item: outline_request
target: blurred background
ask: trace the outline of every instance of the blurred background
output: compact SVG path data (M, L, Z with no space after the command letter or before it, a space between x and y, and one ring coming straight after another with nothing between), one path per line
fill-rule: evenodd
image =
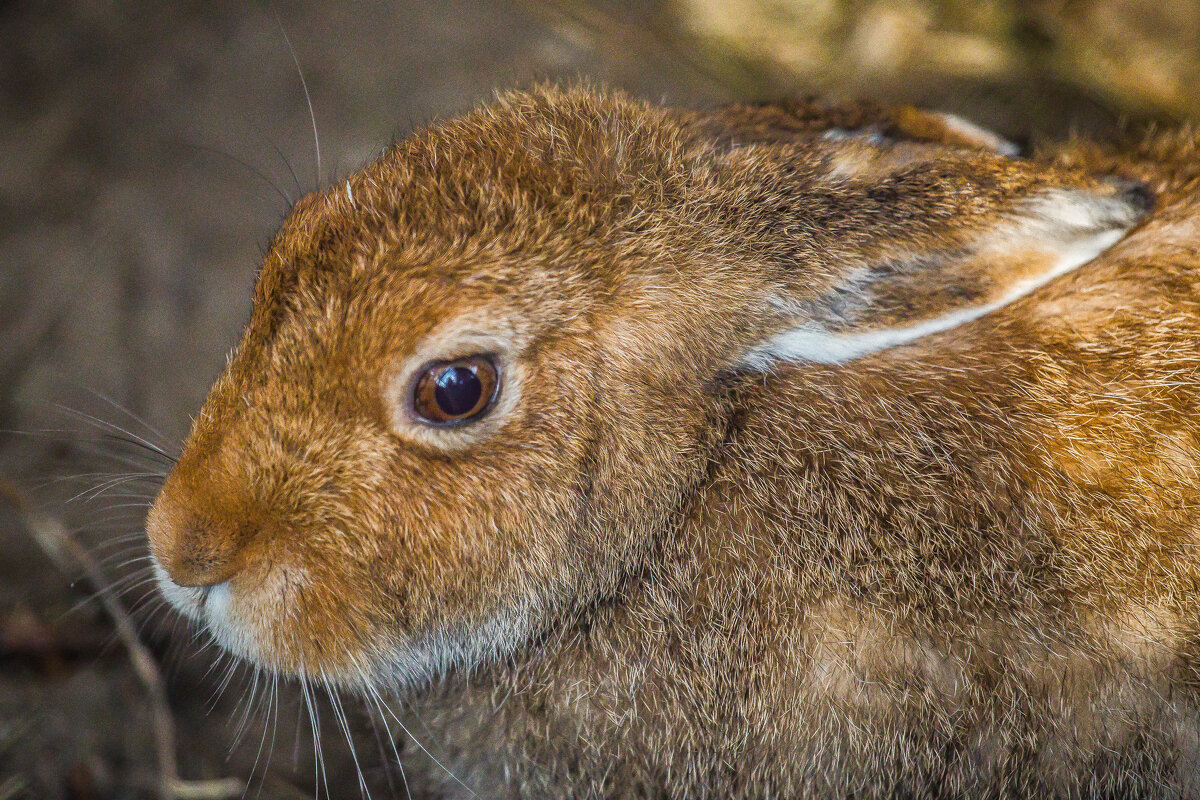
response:
M556 0L478 0L309 3L213 1L0 2L0 798L242 797L282 798L359 796L359 780L347 741L324 698L318 704L327 778L315 766L313 736L300 692L285 686L274 706L249 714L249 678L196 646L145 585L141 519L165 465L151 445L173 453L246 320L256 261L295 197L359 166L410 129L487 99L495 89L582 76L658 101L690 105L813 94L922 104L956 112L1024 144L1073 135L1108 137L1149 125L1200 117L1200 4L1194 0ZM405 786L387 738L348 701L349 722L364 783L374 797L425 797L418 785ZM317 168L310 114L297 64L302 66L320 139L321 175ZM436 757L436 737L417 735Z

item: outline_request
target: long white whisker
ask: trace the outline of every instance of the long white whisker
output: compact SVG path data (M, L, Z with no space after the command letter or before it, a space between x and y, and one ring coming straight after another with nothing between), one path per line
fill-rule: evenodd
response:
M322 183L322 175L321 156L319 138L313 105L305 77L299 59L280 18L276 14L276 19L298 73L309 111L316 154L316 169L317 177L316 183L319 188Z
M321 743L319 714L314 695L311 691L307 677L301 675L301 687L302 693L308 713L313 737L314 752L316 756L316 785L318 797L320 788L324 788L326 797L332 800L332 796L329 791L327 771L325 767L323 748Z
M267 741L268 725L271 721L274 684L274 672L269 676L262 675L261 671L256 666L254 676L254 683L251 696L247 702L245 711L230 749L231 752L248 728L251 713L258 689L260 677L263 677L263 690L266 703L266 714L263 720L262 736L250 771L251 776L255 775Z
M376 717L376 709L372 706L370 698L364 694L363 699L364 705L378 749L381 762L384 767L384 773L392 800L396 800L397 794L388 759L383 743L383 736L387 735L390 744L399 769L407 798L411 800L411 793L408 787L403 765L400 761L400 756L393 737L380 731L380 724Z
M279 707L278 673L272 673L270 716L268 720L271 724L271 737L267 752L267 757L263 768L264 784L266 775L269 771L271 760L274 752L280 714ZM260 793L262 785L260 782Z
M231 658L229 665L224 674L214 694L210 699L208 706L209 714L214 710L216 705L224 694L230 684L240 665L239 661L235 658Z
M163 476L152 474L140 475L133 474L110 479L76 496L76 498L83 497L85 503L91 503L108 492L112 489L131 483L148 480L152 478L158 479Z
M94 396L103 401L141 425L163 442L167 442L167 437L143 418L131 410L100 391L86 385L81 387Z
M358 758L349 723L339 696L329 682L326 676L322 675L322 682L330 699L335 720L346 739L357 776L361 796L366 800L370 800L370 793Z
M54 402L53 407L63 412L74 416L100 430L113 431L130 437L153 452L170 460L175 461L162 447L116 424L75 409Z
M137 631L139 635L143 635L148 628L156 621L162 617L163 613L169 610L169 605L163 602L157 605L152 609L139 611L139 613L144 615L138 623ZM172 637L167 651L164 655L164 668L171 657L170 652L172 647L178 644Z
M377 742L379 738L379 730L374 714L377 710L392 752L395 762L400 771L402 782L404 786L406 797L411 800L411 794L402 760L394 739L387 730L387 721L376 689L371 684L363 685L364 699L368 707L368 713L372 726L376 733ZM389 786L391 786L390 771L388 772ZM362 671L356 663L356 667L361 675ZM386 755L384 757L386 763Z
M107 587L96 587L96 591L87 595L71 605L58 616L60 620L78 612L83 608L94 602L102 601L100 594L102 590L107 590L120 598L127 594L131 589L137 587L128 585L145 577L148 572L144 569L110 582Z
M93 546L93 551L98 552L118 544L122 544L127 546L132 542L138 542L143 545L146 543L146 535L142 530L131 531L119 536L108 536ZM112 509L141 505L142 504L128 503L124 504L119 504L109 508ZM137 550L143 550L143 547L138 547Z
M411 732L399 718L397 714L388 706L376 692L375 696L380 703L382 708L387 714L404 732L415 745L419 748L441 769L451 778L474 797L478 798L478 794L460 779L430 752ZM359 664L354 663L355 668L359 673L364 686L372 686L365 672Z
M143 607L152 602L158 603L153 610L149 611L139 625L138 630L139 635L152 624L153 621L170 611L170 605L163 600L157 593L152 592L147 594L145 599L138 605ZM177 617L173 626L172 635L170 639L171 643L175 645L177 641L173 634L179 623L179 618ZM139 609L139 613L144 613Z
M150 453L157 458L164 458L173 462L173 458L133 440L102 434L106 444L117 443L132 445L140 449L127 454L114 453L113 451L99 448L95 442L80 438L79 431L62 428L43 428L27 430L0 429L0 434L42 439L53 442L65 443L86 450L90 454L144 468L145 463L131 460L136 456L149 460Z
M261 669L256 665L252 665L252 672L250 677L248 691L244 691L238 705L242 707L241 712L235 724L229 751L232 752L239 744L243 735L247 732L249 720L260 690ZM238 708L235 706L235 715Z

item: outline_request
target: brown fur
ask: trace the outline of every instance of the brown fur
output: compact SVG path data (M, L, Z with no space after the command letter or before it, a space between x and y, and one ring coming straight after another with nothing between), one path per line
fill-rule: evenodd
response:
M1194 133L1165 133L1124 151L1077 142L1030 160L1003 158L921 111L791 104L694 113L647 106L617 94L538 88L422 131L340 185L300 202L267 252L246 337L210 396L147 524L155 554L177 584L227 585L244 637L223 643L266 666L344 683L421 689L437 755L482 797L1200 797L1200 710L1197 699L1200 488L1196 372L1200 367L1200 231ZM1096 261L987 316L912 343L836 364L743 359L759 343L809 317L856 332L934 317L957 305L986 301L1033 269L1037 245L971 244L1048 188L1125 198L1128 177L1148 181L1161 197L1149 219ZM397 432L387 403L396 365L461 319L510 332L515 345L512 412L452 446ZM870 300L838 294L852 269L915 259L928 271L883 273ZM431 766L449 796L464 790Z

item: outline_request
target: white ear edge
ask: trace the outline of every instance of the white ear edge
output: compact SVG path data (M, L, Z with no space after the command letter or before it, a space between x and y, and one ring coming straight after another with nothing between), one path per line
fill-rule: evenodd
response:
M989 239L999 234L1018 239L1032 236L1051 244L1056 256L1048 270L1014 283L997 301L965 308L911 325L857 333L836 333L811 320L779 333L750 350L743 359L744 365L761 370L776 361L791 360L833 364L846 362L883 350L907 344L923 337L953 329L1008 305L1054 280L1093 260L1120 240L1137 220L1137 215L1129 206L1115 198L1082 198L1076 193L1055 191L1033 199L1025 206L1036 215L1022 224L991 232Z
M1019 154L1020 147L995 133L957 115L947 112L932 112L931 114L941 120L948 130L967 140L972 141L984 148L1004 156L1013 157Z

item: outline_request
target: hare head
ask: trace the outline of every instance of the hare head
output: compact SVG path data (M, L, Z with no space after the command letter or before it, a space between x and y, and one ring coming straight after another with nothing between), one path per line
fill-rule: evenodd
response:
M573 616L614 597L661 551L737 409L727 389L731 381L787 361L843 363L886 349L917 347L941 333L944 348L970 333L969 323L1085 263L1120 238L1145 212L1146 196L1126 185L1008 157L1002 142L950 119L930 115L843 121L835 113L781 134L764 108L693 114L647 105L617 94L545 88L513 95L412 136L357 173L296 205L264 257L248 329L209 397L146 523L164 594L227 648L263 666L349 685L386 681L416 685L444 672L505 658Z

